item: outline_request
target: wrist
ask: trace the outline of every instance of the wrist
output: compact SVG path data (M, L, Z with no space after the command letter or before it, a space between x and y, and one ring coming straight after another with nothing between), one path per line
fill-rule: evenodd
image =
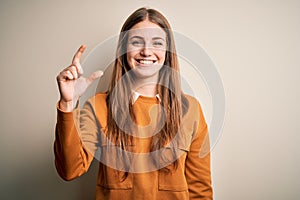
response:
M59 103L59 109L60 109L65 112L72 112L76 106L77 101L68 101L60 100Z

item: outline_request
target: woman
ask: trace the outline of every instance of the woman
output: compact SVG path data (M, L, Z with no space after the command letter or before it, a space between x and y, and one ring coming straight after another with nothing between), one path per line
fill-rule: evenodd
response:
M56 168L60 176L66 180L71 180L85 173L88 169L94 157L99 160L99 170L96 191L96 199L165 199L212 199L212 193L210 167L210 154L199 156L201 151L208 146L208 129L200 105L193 97L186 95L181 92L179 70L174 41L169 23L161 13L153 9L140 8L130 15L124 24L120 33L116 57L110 86L107 92L97 94L86 102L81 110L78 105L79 98L84 92L91 82L101 76L102 72L94 72L89 78L84 78L80 60L86 46L81 46L74 56L72 64L61 72L57 77L58 84L61 97L57 106L58 115L56 129L56 138L54 147Z

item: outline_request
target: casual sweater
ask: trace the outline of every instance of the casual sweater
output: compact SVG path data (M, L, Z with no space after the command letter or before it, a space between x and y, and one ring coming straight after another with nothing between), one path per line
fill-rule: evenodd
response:
M55 163L58 174L65 180L71 180L84 174L88 169L93 159L96 158L99 162L99 169L96 190L96 199L107 200L105 199L113 200L117 199L128 200L142 199L145 200L173 200L202 199L208 200L212 199L212 194L208 129L200 105L196 99L190 96L186 95L188 102L188 109L182 120L182 131L176 135L176 139L180 141L177 146L167 145L160 151L156 154L151 151L152 136L156 133L151 133L154 129L150 127L157 122L156 118L158 110L159 100L154 97L149 97L139 96L133 105L133 110L136 117L136 123L140 129L133 138L133 142L125 147L123 151L129 160L125 161L121 159L117 156L118 148L111 144L107 138L105 132L107 125L107 117L106 94L100 93L89 99L84 105L81 110L78 105L73 112L64 112L57 107L57 120L54 147L55 159ZM160 160L162 154L168 158L168 152L172 148L176 148L177 156L177 166L175 169L172 163L153 164L153 158ZM126 169L128 173L123 172Z

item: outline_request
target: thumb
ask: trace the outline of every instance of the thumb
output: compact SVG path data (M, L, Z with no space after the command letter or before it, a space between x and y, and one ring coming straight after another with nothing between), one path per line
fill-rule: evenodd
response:
M99 78L103 75L103 71L96 71L92 73L86 80L88 85L89 85L98 78Z

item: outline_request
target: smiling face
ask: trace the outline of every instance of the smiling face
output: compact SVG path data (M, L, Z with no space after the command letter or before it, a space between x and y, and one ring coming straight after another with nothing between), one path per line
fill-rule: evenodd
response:
M162 68L165 61L167 43L166 42L166 35L165 31L156 24L151 22L147 20L143 20L145 21L140 22L135 25L128 31L127 54L127 61L130 67L133 71L136 77L141 79L150 78L154 81L158 81L158 74L160 69Z

